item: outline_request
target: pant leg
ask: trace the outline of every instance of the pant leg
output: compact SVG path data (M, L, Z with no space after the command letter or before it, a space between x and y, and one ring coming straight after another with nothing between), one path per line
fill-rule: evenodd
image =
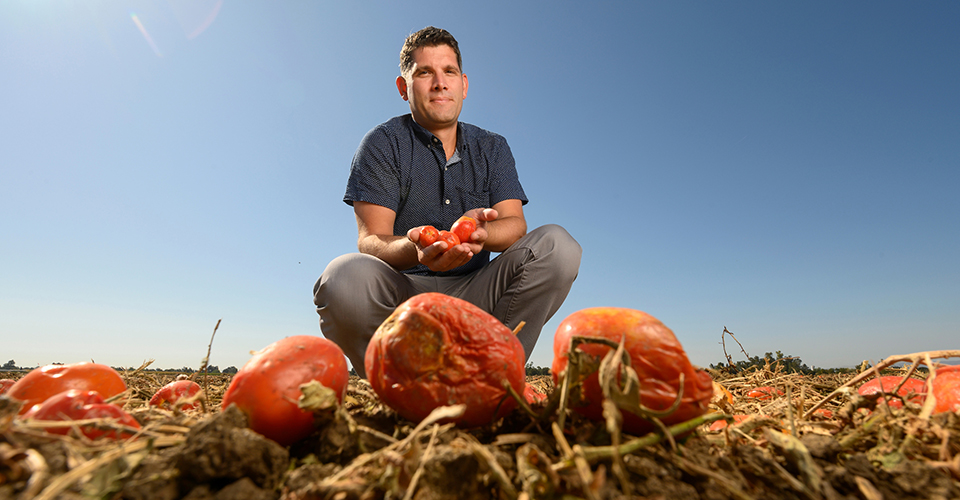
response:
M544 325L556 312L562 304L578 274L582 250L578 242L563 228L557 225L546 225L531 231L477 272L468 282L455 284L459 288L445 292L468 301L489 312L512 330L522 321L526 322L518 336L529 359Z
M320 328L323 336L340 346L359 375L365 378L364 359L367 345L378 327L402 302L420 292L416 283L408 277L380 259L366 254L354 253L336 257L325 269L314 287L314 297L320 319Z

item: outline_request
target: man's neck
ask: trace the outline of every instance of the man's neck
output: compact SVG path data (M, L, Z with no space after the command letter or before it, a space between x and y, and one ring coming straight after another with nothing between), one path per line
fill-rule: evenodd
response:
M453 126L438 130L431 130L430 132L434 134L442 143L444 147L444 151L447 159L450 159L453 155L456 149L457 143L457 132L458 128L456 124Z

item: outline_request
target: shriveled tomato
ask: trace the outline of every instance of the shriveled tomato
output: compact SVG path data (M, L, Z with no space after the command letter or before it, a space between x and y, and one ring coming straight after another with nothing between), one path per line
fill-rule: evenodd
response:
M166 385L159 389L149 401L149 405L167 409L172 409L177 408L182 410L197 409L200 405L196 401L180 403L183 400L194 398L202 391L201 387L195 382L190 380L177 380Z
M504 416L516 406L502 384L506 380L518 394L523 394L525 379L525 354L520 342L507 327L491 315L466 301L438 293L425 293L414 296L399 306L380 326L369 343L365 356L366 375L381 400L409 420L419 422L438 406L466 404L466 412L454 421L463 428L484 425Z
M11 379L0 379L0 395L5 394L15 383L15 381Z
M883 376L878 379L874 378L869 380L858 388L859 395L871 395L880 392L892 393L903 377L897 376ZM925 381L909 377L897 393L900 396L907 397L911 403L922 404L925 394ZM888 405L892 408L902 408L903 404L901 399L891 398ZM885 403L885 398L878 398L878 403Z
M456 235L460 242L470 242L472 239L472 234L476 231L477 225L476 219L466 216L462 216L453 224L450 231Z
M775 396L782 396L785 394L780 390L771 386L762 386L751 389L747 393L747 397L762 400L768 400Z
M21 417L25 420L30 419L48 421L101 420L106 421L99 425L95 423L87 423L80 426L80 430L83 435L93 440L103 437L114 439L127 439L135 434L131 430L112 428L117 425L135 429L139 429L140 425L133 417L116 405L105 403L102 395L95 391L82 391L73 389L59 393L48 398L43 402L34 406ZM66 435L70 431L71 427L52 427L45 429L50 433Z
M421 246L425 247L430 245L436 242L439 238L439 232L434 226L428 225L421 228L419 235L419 242Z
M14 384L10 389L7 395L23 402L20 412L22 414L29 410L33 405L41 403L48 398L56 394L73 389L81 391L96 391L103 397L108 399L125 391L126 386L121 376L109 366L101 364L85 362L62 365L48 365L34 369Z
M438 241L442 241L448 244L446 250L450 250L452 247L460 244L460 240L457 235L449 231L439 231L439 236Z
M936 377L932 383L931 391L936 399L936 403L934 413L949 412L956 412L960 411L960 366L950 366L939 368L936 373Z
M561 322L554 338L554 359L551 370L558 388L568 364L568 353L572 337L577 336L605 338L618 343L625 337L625 350L629 354L632 366L639 376L641 405L654 410L666 410L674 403L678 393L680 374L684 375L683 395L679 407L663 421L669 425L685 421L703 414L707 409L713 394L712 378L705 371L694 368L689 361L680 343L672 331L651 315L637 310L614 307L595 307L575 312ZM585 404L573 408L591 419L602 420L602 393L596 372L584 380L582 387ZM629 412L623 412L623 429L628 433L643 434L655 429L653 424ZM576 347L582 351L601 358L612 349L604 345L585 343Z
M329 340L314 336L301 335L288 337L275 342L255 354L234 376L222 400L222 407L226 408L233 403L248 416L251 429L284 446L289 445L311 434L314 429L314 414L299 408L298 401L302 393L300 386L312 381L316 381L335 392L340 403L345 395L349 375L344 354L338 346Z

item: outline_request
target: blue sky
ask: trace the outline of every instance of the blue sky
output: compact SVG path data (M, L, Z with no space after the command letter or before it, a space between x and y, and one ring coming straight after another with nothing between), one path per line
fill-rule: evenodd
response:
M409 111L394 87L400 46L408 33L431 24L450 30L459 40L471 86L461 119L506 136L530 202L525 208L529 226L561 223L581 242L584 251L580 274L564 306L545 328L531 362L550 365L553 334L562 317L585 307L616 306L646 310L675 331L694 364L722 361L721 333L726 326L753 356L779 350L813 366L834 367L924 350L960 348L960 258L960 4L952 2L469 2L237 2L232 0L88 1L6 0L0 6L0 357L25 365L92 360L128 367L153 358L160 367L199 366L216 321L222 319L212 351L211 364L241 366L254 351L284 336L319 333L311 287L329 260L356 249L356 219L342 198L351 158L363 134L378 123Z

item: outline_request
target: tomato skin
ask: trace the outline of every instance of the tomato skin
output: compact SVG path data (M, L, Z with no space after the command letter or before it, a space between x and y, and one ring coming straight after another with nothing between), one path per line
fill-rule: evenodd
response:
M936 403L934 413L949 412L960 412L960 366L949 366L939 368L936 373L936 377L932 383L931 391L936 399Z
M111 419L122 425L138 429L140 425L133 417L116 405L105 403L102 395L95 391L83 391L71 389L49 397L43 402L32 407L21 417L25 420L29 419L49 421L63 421L97 419ZM126 439L134 435L127 431L100 429L93 425L84 425L79 428L83 435L92 440L104 437L112 439ZM70 427L46 428L49 433L64 435L70 432Z
M439 232L434 226L428 225L421 228L419 238L419 242L421 246L425 247L430 245L438 241L439 237Z
M450 250L454 246L459 245L461 242L457 235L449 231L444 230L439 232L439 237L438 241L442 241L447 243L447 247L444 251Z
M474 427L486 425L508 414L517 405L501 384L505 379L518 394L524 394L525 374L525 353L519 340L495 317L466 301L439 293L424 293L415 296L403 303L382 323L369 342L364 363L369 382L382 401L408 420L419 422L437 407L456 404L466 404L465 414L453 420L459 427Z
M22 401L23 405L20 410L20 414L24 414L34 405L41 403L52 396L68 390L75 389L81 391L96 391L103 397L108 399L125 391L126 386L121 376L109 366L100 364L84 362L74 364L60 365L48 365L34 369L14 384L8 392L7 396Z
M286 447L310 434L314 431L314 418L313 413L299 409L297 402L301 395L300 385L315 380L334 391L341 403L346 392L349 375L345 357L341 349L331 341L316 336L303 335L287 337L275 342L255 354L235 375L223 397L222 409L234 404L248 416L250 429Z
M476 219L466 216L462 216L453 224L450 231L458 237L459 241L463 243L472 241L471 235L476 231L477 225Z
M900 383L902 376L883 376L878 379L872 378L858 388L858 393L863 396L875 394L884 390L889 393ZM925 381L914 378L908 378L897 394L905 397L909 396L910 403L922 404L925 396ZM889 402L890 408L902 408L903 404L901 400L892 398ZM885 398L882 397L877 400L879 404L885 404Z
M780 390L771 386L762 386L751 389L747 394L747 397L754 398L760 400L768 400L776 396L782 396L785 394Z
M527 404L533 404L542 402L547 399L547 395L539 392L535 389L529 383L525 383L523 392L523 396Z
M197 409L199 405L197 401L180 405L176 404L182 399L192 398L203 390L196 382L189 380L177 380L166 385L158 390L149 401L149 405L171 410L176 407L182 410L188 410Z
M0 395L5 394L15 383L15 381L11 379L0 379Z
M680 373L685 377L683 396L680 405L674 413L662 420L669 425L689 420L706 412L713 393L713 382L709 374L692 366L679 342L672 331L651 315L633 309L613 307L594 307L575 312L561 322L554 337L554 359L551 370L557 387L562 383L560 377L567 367L567 354L572 336L582 336L604 338L619 342L626 335L625 349L630 356L632 366L639 376L641 389L641 404L655 410L664 410L670 407L676 398ZM586 404L572 408L593 420L602 421L602 393L596 372L584 379L582 388ZM623 415L623 430L638 435L655 430L653 424L624 410ZM597 344L580 344L578 349L601 358L612 348Z

